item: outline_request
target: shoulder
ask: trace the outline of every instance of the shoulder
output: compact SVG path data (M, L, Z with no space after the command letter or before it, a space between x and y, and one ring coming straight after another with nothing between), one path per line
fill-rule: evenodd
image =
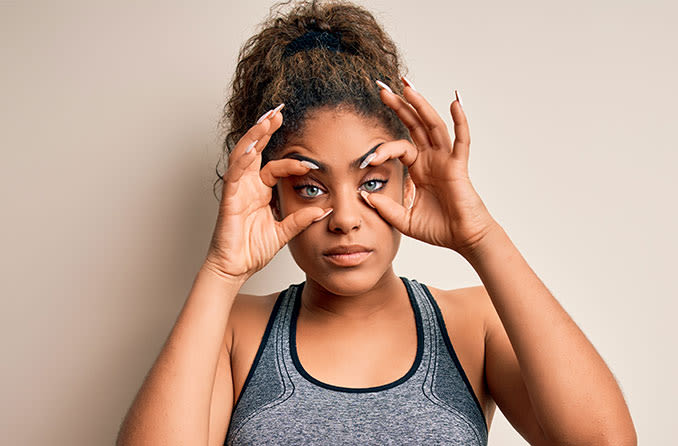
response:
M491 300L484 286L480 285L446 290L437 288L430 285L426 285L437 304L446 320L454 314L455 318L459 318L472 322L476 325L480 324L483 331L488 318L494 310Z
M488 326L492 324L492 315L494 308L485 287L481 285L449 290L444 290L426 285L439 307L445 324L446 332L461 366L471 385L489 426L493 417L496 406L488 389L484 371L485 367L486 341L488 330Z
M243 334L245 339L250 338L250 333L253 337L259 332L264 330L267 324L278 297L284 290L265 295L258 295L242 293L238 293L235 298L231 308L227 324L225 336L225 343L228 351L232 352L238 341L241 336L235 337L234 333Z

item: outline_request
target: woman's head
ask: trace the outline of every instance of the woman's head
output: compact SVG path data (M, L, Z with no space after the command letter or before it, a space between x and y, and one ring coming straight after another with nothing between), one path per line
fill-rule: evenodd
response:
M398 139L410 139L408 130L393 111L381 101L376 80L384 81L396 93L402 94L401 67L397 48L370 12L359 6L341 1L302 1L294 4L288 12L282 12L276 6L257 34L249 39L242 47L223 121L230 128L223 145L228 153L260 115L284 102L282 127L275 132L262 153L262 166L272 160L293 154L318 161L328 167L327 171L313 170L303 177L281 179L274 190L271 204L277 217L281 219L303 206L333 207L334 211L320 223L315 223L288 243L291 253L301 268L328 290L344 295L368 289L389 269L399 246L400 234L367 205L358 194L360 190L386 194L402 204L413 188L405 167L398 159L364 169L351 169L350 163L380 143ZM323 254L328 248L358 243L374 250L361 267L344 268L332 264Z
M397 93L402 93L400 78L402 68L397 48L370 12L359 6L344 1L303 1L294 3L289 11L283 11L280 5L274 6L269 17L263 22L258 33L247 40L241 49L235 74L232 81L230 97L224 109L222 124L228 131L222 148L228 153L259 116L281 103L285 104L283 125L272 137L262 154L262 166L276 157L290 136L303 130L305 119L313 110L323 107L345 107L366 118L375 118L396 139L409 139L409 133L393 111L381 102L376 80L384 81Z

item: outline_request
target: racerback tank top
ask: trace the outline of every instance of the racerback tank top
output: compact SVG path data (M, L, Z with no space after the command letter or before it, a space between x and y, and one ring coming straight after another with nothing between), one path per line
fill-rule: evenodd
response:
M398 380L381 386L366 388L347 388L324 383L309 375L300 364L296 349L296 325L304 282L292 285L278 295L254 360L234 408L224 444L229 446L272 444L335 445L430 444L465 446L486 446L488 434L487 425L479 402L451 344L440 309L426 286L414 280L399 277L405 283L414 314L417 333L417 352L410 370Z

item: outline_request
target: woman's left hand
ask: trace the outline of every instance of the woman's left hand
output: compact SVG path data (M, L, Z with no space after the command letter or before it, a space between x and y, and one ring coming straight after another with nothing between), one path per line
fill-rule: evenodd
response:
M468 123L458 98L449 106L454 123L455 138L452 142L445 122L425 98L408 84L405 78L404 98L383 88L380 93L382 101L394 111L409 130L414 145L406 140L391 141L383 144L376 149L375 156L368 164L377 165L393 158L398 158L407 165L410 176L415 186L415 198L411 208L405 207L383 194L375 193L367 195L367 200L387 222L407 236L432 244L452 249L465 256L472 251L488 232L498 226L472 185L468 173L470 138Z

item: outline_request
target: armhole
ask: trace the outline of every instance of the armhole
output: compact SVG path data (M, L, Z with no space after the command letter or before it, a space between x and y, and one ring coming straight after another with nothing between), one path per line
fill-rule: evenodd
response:
M245 381L238 397L238 399L234 405L231 413L231 417L233 416L239 403L243 396L259 362L265 347L277 314L282 302L282 298L285 293L289 291L289 287L288 290L281 291L278 295L275 303L271 311L266 327L255 356Z
M487 433L488 431L487 421L486 419L478 398L460 362L449 337L443 316L439 307L431 293L426 285L422 284L421 285L432 305L437 319L440 331L449 354L458 370L469 392L472 395L483 421Z

